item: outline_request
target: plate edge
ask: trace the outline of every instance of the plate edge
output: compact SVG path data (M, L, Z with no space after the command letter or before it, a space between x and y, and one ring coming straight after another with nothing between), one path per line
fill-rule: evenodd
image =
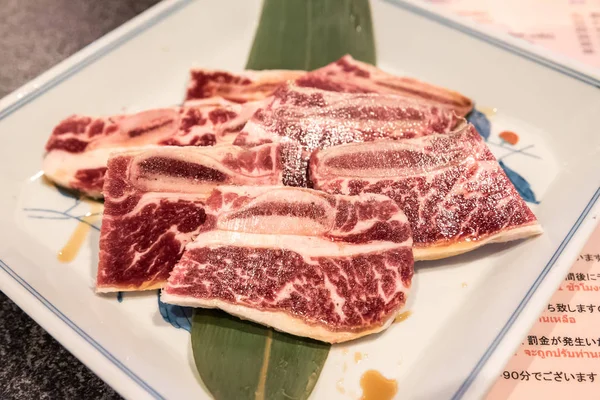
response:
M107 361L132 382L144 393L148 394L149 398L161 400L166 399L160 393L127 367L111 353L55 306L10 267L4 260L0 259L0 269L11 278L14 285L27 291L30 299L34 299L40 302L45 308L36 309L35 311L30 310L26 310L25 301L18 296L10 297L22 309L43 328L49 330L55 328L45 321L39 310L46 310L64 324L55 325L60 330L67 328L69 333L74 333L83 340L90 346L90 350L100 353ZM79 350L76 343L66 341L54 334L53 337L58 341L72 354L92 370L97 376L107 376L95 362L89 362L90 358L84 358L80 353L84 351L82 346ZM128 394L131 394L132 390L126 388L123 382L113 385L113 379L103 379L115 390L124 396ZM7 282L2 282L2 287Z
M600 187L598 187L592 197L588 202L571 228L561 242L546 265L542 270L527 292L500 331L489 345L469 374L465 379L451 398L453 400L457 400L462 399L472 385L478 378L485 365L490 359L503 340L507 339L507 335L519 317L525 309L542 284L551 282L544 282L545 278L556 265L563 253L579 242L578 247L582 247L589 236L585 234L581 234L580 227L589 220L593 210L597 207L600 196ZM573 264L570 261L567 268ZM489 382L490 385L495 382ZM548 295L552 296L553 292Z

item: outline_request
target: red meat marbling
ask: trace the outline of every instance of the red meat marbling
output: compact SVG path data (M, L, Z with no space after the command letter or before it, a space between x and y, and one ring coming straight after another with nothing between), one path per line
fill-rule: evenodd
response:
M280 157L279 146L269 145L248 150L230 145L206 148L184 147L162 147L144 150L131 150L114 154L109 161L105 184L105 208L101 230L99 262L96 287L98 292L137 290L144 290L162 287L173 267L182 255L185 245L201 232L215 228L215 214L207 210L205 202L214 187L221 183L253 185L268 185L281 184L282 176L281 162L272 161L270 169L261 164L249 171L241 167L232 167L233 160L251 157L247 153L262 153L268 148L268 158ZM224 160L228 160L230 165L225 165Z
M535 216L520 196L494 157L472 125L466 124L452 133L398 141L380 141L339 146L314 152L310 162L310 178L315 187L330 193L357 195L363 193L377 193L386 195L396 201L409 220L413 236L415 259L433 259L446 257L472 250L486 243L513 240L540 234L541 230Z
M102 197L103 177L91 172L106 169L107 160L112 151L149 146L208 146L231 143L258 105L254 104L241 105L221 99L207 99L188 102L182 107L177 107L151 110L133 114L110 116L106 117L70 116L56 126L47 142L43 168L46 176L62 186L78 190L92 197Z
M298 188L268 187L220 186L215 189L207 201L207 212L217 216L214 230L198 235L194 241L186 246L186 250L170 277L161 299L166 302L197 307L217 307L235 315L291 333L331 342L345 341L386 329L405 303L413 274L412 240L408 221L397 205L386 196L369 194L354 196L329 195L319 191Z

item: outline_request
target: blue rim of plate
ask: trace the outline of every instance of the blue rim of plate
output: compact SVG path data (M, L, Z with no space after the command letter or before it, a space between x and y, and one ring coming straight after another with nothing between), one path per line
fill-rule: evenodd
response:
M173 5L127 32L70 67L0 111L0 121L43 94L93 63L191 3L193 0L175 0ZM497 47L595 87L600 88L600 80L530 52L426 10L400 0L381 0L410 12L446 26ZM464 395L488 360L505 336L568 244L574 236L600 197L600 188L598 188L572 227L499 333L488 347L475 366L452 397L452 399L460 399ZM0 267L19 284L38 300L49 310L154 398L165 399L162 395L132 371L51 303L0 258Z

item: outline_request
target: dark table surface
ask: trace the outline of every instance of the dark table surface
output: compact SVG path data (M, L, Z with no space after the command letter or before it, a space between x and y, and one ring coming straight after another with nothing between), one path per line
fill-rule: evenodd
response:
M159 0L0 0L0 98L156 3ZM0 291L0 399L121 399L116 393L75 358L4 295Z

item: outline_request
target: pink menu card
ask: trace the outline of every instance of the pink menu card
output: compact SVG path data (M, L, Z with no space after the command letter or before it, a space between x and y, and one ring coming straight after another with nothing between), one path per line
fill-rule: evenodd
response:
M554 295L488 394L485 400L576 399L600 399L600 224L596 229L558 290ZM425 0L443 9L471 19L475 22L500 30L591 66L600 68L600 0Z
M458 15L464 16L489 27L500 29L515 36L544 47L557 53L561 53L590 66L600 68L600 0L424 0L429 3Z
M521 345L487 396L486 400L554 399L600 399L600 224L596 229L558 290L552 298L534 326L523 340Z

